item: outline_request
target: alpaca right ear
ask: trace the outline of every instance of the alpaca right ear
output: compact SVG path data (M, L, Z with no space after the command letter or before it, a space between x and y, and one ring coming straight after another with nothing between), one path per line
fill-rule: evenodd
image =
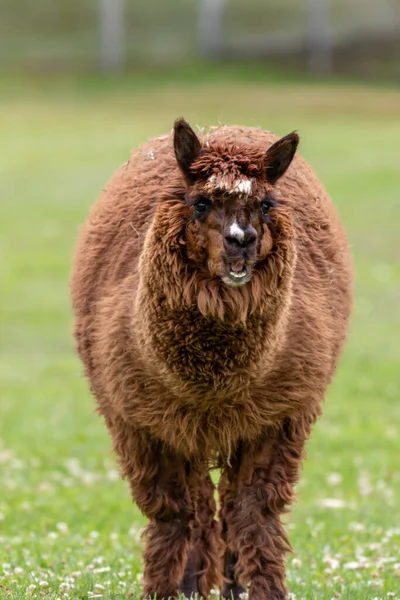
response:
M181 170L185 178L188 183L193 183L195 178L191 170L191 166L198 157L201 150L201 144L195 133L189 125L183 118L180 118L175 121L174 128L174 150L176 159Z

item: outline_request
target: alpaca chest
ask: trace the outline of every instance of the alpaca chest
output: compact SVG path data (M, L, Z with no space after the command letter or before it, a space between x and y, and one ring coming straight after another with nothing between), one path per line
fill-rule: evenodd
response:
M180 380L209 388L218 389L226 379L230 380L236 374L243 376L248 371L259 361L263 351L263 333L261 323L253 319L244 325L223 323L211 318L206 318L196 312L180 311L172 318L162 320L152 333L152 347L157 357L168 371L178 376Z

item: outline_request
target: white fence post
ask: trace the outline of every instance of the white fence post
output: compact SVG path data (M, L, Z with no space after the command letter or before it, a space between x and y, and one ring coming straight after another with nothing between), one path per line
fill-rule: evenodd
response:
M199 8L198 31L200 53L203 57L210 58L218 58L221 54L222 26L225 0L199 0Z
M100 63L101 69L105 72L116 72L120 71L124 68L125 58L124 2L124 0L99 0L100 32Z
M332 68L332 35L330 19L330 0L307 0L308 8L308 67L311 72L329 72Z

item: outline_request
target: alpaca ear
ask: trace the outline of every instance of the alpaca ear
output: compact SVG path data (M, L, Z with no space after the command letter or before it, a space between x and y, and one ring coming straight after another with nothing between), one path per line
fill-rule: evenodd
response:
M275 184L278 180L286 171L292 161L299 142L299 137L296 132L293 132L274 143L267 151L265 155L264 161L266 172L266 178L269 183Z
M192 164L199 156L201 149L201 144L195 133L189 125L183 118L180 118L175 121L174 128L174 150L176 159L183 174L188 183L194 183L194 176L190 169Z

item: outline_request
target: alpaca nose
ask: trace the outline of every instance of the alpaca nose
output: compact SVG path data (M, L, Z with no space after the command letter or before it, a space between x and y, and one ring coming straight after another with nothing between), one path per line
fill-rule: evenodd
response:
M225 236L225 242L229 245L233 247L237 247L246 248L252 245L256 242L257 238L257 232L251 225L247 224L243 227L241 226L235 221L229 228Z

